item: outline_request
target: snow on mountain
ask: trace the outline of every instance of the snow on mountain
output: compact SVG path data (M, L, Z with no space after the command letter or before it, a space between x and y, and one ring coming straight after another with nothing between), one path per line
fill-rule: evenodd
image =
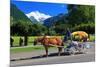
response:
M43 23L44 20L51 17L50 15L47 15L38 11L33 11L35 12L31 12L25 15L29 18L30 18L30 20L34 23L35 22L39 22Z

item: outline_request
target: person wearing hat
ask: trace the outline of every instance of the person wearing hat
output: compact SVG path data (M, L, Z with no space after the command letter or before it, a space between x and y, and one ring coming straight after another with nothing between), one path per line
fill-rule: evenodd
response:
M69 27L66 32L66 35L64 37L64 42L69 41L67 40L71 40L71 33L69 29Z

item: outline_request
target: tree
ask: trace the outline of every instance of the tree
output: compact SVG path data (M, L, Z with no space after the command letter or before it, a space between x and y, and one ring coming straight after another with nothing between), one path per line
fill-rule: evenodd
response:
M83 23L87 23L91 22L94 23L95 21L95 6L90 5L92 6L88 5L68 5L68 9L67 7L68 11L68 21L71 25L72 23L72 26L79 25L77 24Z
M25 41L24 39L24 45L26 46L27 45L27 41L28 41L27 37L29 34L29 29L30 23L26 22L27 23L21 22L18 22L14 23L11 27L11 35L13 35L24 36Z
M83 24L83 23L79 25L78 25L73 28L73 31L78 31L76 30L80 31L84 31L88 33L89 34L95 34L95 24L91 23Z

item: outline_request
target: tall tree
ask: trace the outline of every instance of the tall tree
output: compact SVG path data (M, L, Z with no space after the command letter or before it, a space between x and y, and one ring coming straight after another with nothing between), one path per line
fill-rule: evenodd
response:
M91 5L68 5L68 9L67 7L68 11L68 20L70 24L74 25L82 23L87 23L91 22L94 23L95 21L95 6Z

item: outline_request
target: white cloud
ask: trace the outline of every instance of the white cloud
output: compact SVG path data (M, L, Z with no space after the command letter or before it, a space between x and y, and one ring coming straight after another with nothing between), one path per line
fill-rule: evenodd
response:
M30 17L34 17L37 21L44 21L46 19L52 17L49 15L47 15L38 11L35 11L31 12L25 15L28 16L30 19ZM31 20L32 20L32 19L31 18Z

